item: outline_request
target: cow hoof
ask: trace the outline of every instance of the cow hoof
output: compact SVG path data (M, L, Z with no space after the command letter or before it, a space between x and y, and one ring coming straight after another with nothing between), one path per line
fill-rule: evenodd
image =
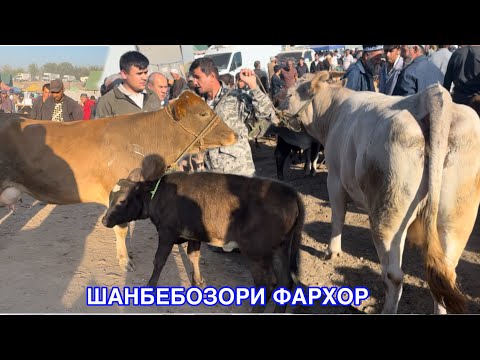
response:
M325 255L324 260L332 260L338 257L340 257L342 256L342 252L332 251L327 251L327 253Z
M208 285L206 283L202 278L202 281L201 282L197 282L192 279L192 285L195 286L199 287L200 288L204 288Z
M121 258L123 259L119 259L119 265L121 269L125 272L131 272L135 271L135 265L133 261L132 260L128 258L129 259Z

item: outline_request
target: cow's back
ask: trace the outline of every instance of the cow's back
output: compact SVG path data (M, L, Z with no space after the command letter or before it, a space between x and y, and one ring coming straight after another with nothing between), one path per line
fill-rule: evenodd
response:
M197 233L207 234L207 238L201 238L202 241L217 239L227 244L231 239L238 242L241 248L247 245L238 234L245 234L245 241L250 231L258 234L260 230L264 229L264 237L278 242L282 239L275 239L275 233L286 233L294 226L298 212L298 193L288 185L268 179L255 178L226 174L204 172L191 174L177 173L166 175L162 181L156 199L153 218L158 219L160 224L175 223L185 237L192 233ZM247 246L257 246L251 242Z

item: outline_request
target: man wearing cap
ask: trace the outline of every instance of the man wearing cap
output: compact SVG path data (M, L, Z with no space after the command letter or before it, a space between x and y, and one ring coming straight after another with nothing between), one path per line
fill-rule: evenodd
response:
M189 89L188 88L188 86L184 78L180 76L179 71L176 69L172 69L171 68L170 73L173 78L172 95L172 99L177 98L183 90Z
M83 110L81 105L80 105L74 100L64 94L64 86L62 80L58 79L53 79L50 84L50 90L51 96L46 99L40 113L40 120L49 120L62 122L66 122L83 119Z
M117 86L114 87L99 99L96 108L96 113L95 118L101 118L142 112L149 112L157 110L161 107L159 98L150 90L146 88L148 75L148 69L149 61L142 53L135 51L130 51L123 54L120 59L120 72L123 82Z
M349 67L342 79L346 78L347 82L346 87L353 90L360 91L375 91L373 77L375 74L375 67L380 63L383 52L383 45L363 45L363 51L362 55L358 61L351 65Z
M423 90L429 86L438 82L443 85L444 76L440 69L427 59L425 52L426 45L402 45L401 50L401 54L407 64L401 72L399 76L392 95L396 95L405 96L415 94Z
M83 105L83 120L89 120L94 117L92 117L92 110L94 109L95 105L95 101L89 99L87 94L86 93L82 93L80 97L80 99Z
M399 75L402 70L404 66L404 61L400 54L400 45L384 45L384 50L386 61L386 63L382 65L379 75L379 92L388 95L392 95L394 89Z

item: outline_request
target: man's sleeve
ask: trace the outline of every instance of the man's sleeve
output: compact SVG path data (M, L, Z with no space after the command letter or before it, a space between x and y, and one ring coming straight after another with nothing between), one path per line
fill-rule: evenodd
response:
M105 99L103 95L102 97L100 97L97 103L95 118L95 119L108 117L112 116L112 115L107 102L106 103Z
M351 71L347 71L347 72L342 79L345 78L347 79L347 83L345 87L353 90L358 91L361 87L361 79L360 72L358 71L353 71L353 68Z
M84 116L83 107L74 101L73 116L73 120L83 120L83 114Z
M273 105L270 99L267 94L266 94L261 90L257 87L257 88L251 91L252 97L252 103L255 111L255 115L257 119L268 119L271 115L273 109Z
M455 68L456 58L455 54L452 54L448 63L446 73L444 79L443 85L450 93L452 83L454 79L453 78L455 75Z
M30 119L36 119L37 117L37 108L39 107L37 102L38 101L43 101L40 99L36 99L37 101L34 101L32 108L32 110L30 114Z

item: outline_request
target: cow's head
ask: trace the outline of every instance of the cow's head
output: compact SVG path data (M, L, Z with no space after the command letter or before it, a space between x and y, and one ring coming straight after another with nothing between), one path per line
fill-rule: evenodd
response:
M205 134L194 146L193 152L208 148L232 145L237 141L238 135L219 117L215 113L207 104L203 99L191 91L184 91L178 98L169 105L167 110L171 113L173 119L181 124L187 133L198 135L202 133L206 128Z
M313 117L313 107L311 105L315 97L319 94L321 94L330 87L342 87L346 85L346 80L337 81L333 81L329 71L322 71L312 74L308 73L298 79L294 86L289 88L285 98L279 105L278 107L289 121L307 124L311 122ZM321 101L328 100L328 95L326 95ZM296 125L293 122L292 127Z
M149 217L148 206L152 197L152 192L157 186L157 181L165 174L166 166L163 158L155 154L150 154L143 159L141 168L132 169L127 179L120 179L115 185L109 195L109 206L105 215L102 219L102 224L110 228L117 225L140 219L145 219Z
M115 185L110 193L109 200L109 206L105 215L102 219L102 224L107 227L111 228L117 225L124 224L135 220L148 218L148 201L146 201L150 195L151 182L137 182L126 179L120 179Z

